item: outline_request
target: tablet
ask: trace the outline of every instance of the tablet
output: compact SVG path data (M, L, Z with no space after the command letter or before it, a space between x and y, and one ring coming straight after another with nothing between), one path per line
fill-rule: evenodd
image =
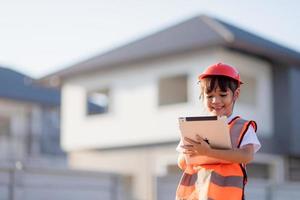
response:
M196 136L197 134L205 140L212 148L221 149L231 149L232 147L231 143L229 127L227 123L227 117L207 116L203 116L199 117L179 117L179 126L181 134L181 138L184 144L190 144L183 139L186 137L196 140ZM185 155L187 164L209 164L224 163L228 163L227 161L205 156L193 156Z

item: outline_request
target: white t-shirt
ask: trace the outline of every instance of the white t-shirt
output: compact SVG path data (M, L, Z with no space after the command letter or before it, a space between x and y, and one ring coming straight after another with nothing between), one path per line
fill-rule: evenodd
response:
M254 148L254 153L256 153L261 147L261 145L258 139L254 129L252 126L249 126L249 127L242 140L240 147L244 146L248 144L253 144ZM183 144L181 140L176 149L178 152L182 152L184 150L181 147ZM231 115L231 116L227 118L227 122L229 123L236 115Z

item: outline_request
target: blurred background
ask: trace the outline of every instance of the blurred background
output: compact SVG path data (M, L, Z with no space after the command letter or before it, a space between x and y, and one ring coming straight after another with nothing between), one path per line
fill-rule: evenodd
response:
M25 2L0 0L0 200L76 199L143 200L164 200L173 199L181 173L177 166L177 153L175 149L179 141L178 117L203 115L203 107L199 99L197 77L207 66L217 62L223 62L234 66L240 71L243 82L240 98L235 108L235 113L258 122L258 134L262 147L248 167L249 180L246 195L247 199L264 200L300 198L300 122L300 95L298 87L300 83L300 16L299 11L300 4L297 0L259 1L243 2L231 0L225 2L216 0L206 1L153 0L149 1L127 0L122 1L68 0L29 0Z

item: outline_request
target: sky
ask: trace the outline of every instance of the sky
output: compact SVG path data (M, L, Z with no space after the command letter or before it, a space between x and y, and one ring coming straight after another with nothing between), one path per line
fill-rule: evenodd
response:
M40 78L46 75L70 66L75 63L103 53L117 47L188 19L197 15L205 14L222 20L258 35L300 52L300 0L253 0L249 1L229 0L125 0L0 0L0 66L10 68L35 78Z

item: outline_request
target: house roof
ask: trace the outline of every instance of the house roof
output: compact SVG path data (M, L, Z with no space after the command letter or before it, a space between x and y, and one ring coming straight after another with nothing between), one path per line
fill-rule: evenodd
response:
M195 49L202 49L207 47L222 46L240 51L264 58L269 60L286 64L300 66L300 53L288 48L241 29L237 27L222 21L205 15L201 15L190 19L174 26L169 27L163 30L125 45L112 50L105 53L88 59L73 65L67 68L44 77L39 80L43 81L55 77L61 79L87 72L109 67L116 66L121 63L129 63L140 60L158 57Z
M59 90L55 89L48 88L42 87L36 84L33 79L28 76L7 68L0 67L0 98L8 99L12 99L18 101L34 103L53 106L60 106L60 94Z

